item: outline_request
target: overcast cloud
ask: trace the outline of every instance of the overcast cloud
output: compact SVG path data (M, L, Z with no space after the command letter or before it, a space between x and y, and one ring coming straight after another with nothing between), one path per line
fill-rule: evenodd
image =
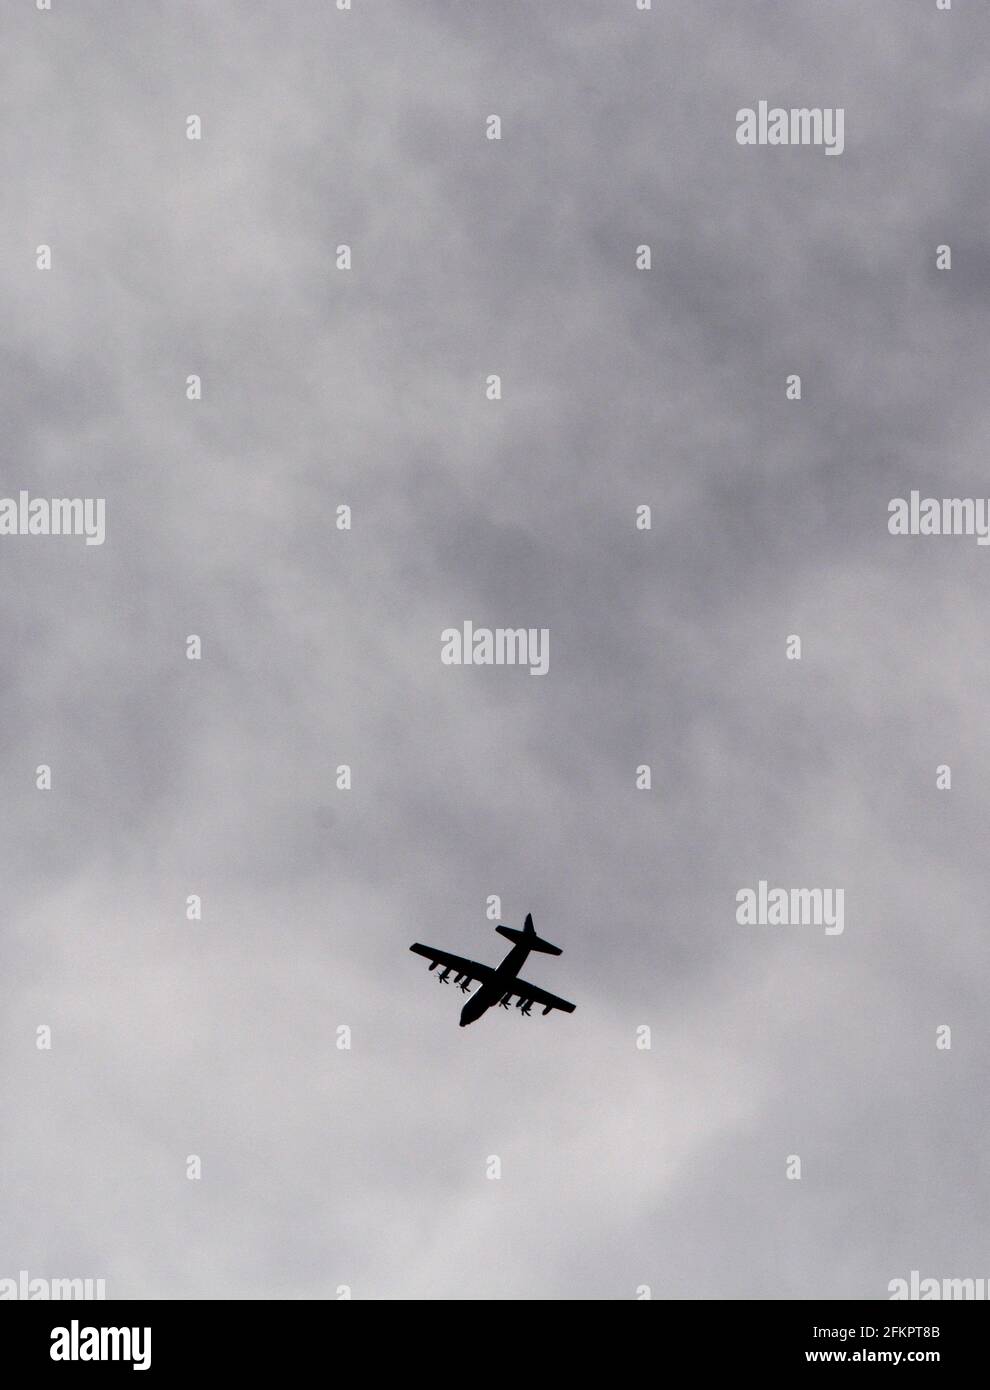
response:
M7 2L0 18L2 495L106 497L108 540L0 536L2 960L0 1275L104 1276L111 1296L373 1298L615 1298L882 1297L898 1275L988 1276L987 1023L988 550L969 538L891 538L887 502L910 491L986 497L990 186L987 6L926 0L653 0L379 0L248 1L54 0L50 13ZM504 945L484 913L491 893L513 927L527 914L564 955L531 958L526 976L577 1003L574 1015L492 1015L459 1030L459 1003L406 948L415 939L493 963ZM440 630L463 623L550 628L550 673L441 665ZM845 108L845 150L739 147L735 113L759 103ZM735 893L758 883L845 888L845 931L737 925ZM803 400L785 401L787 374L802 375ZM186 921L187 895L202 895L203 922ZM635 530L637 505L653 507L653 531Z

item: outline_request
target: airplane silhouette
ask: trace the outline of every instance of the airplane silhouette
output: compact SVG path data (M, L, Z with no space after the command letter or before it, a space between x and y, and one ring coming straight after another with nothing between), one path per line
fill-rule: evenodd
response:
M513 995L517 996L516 1006L527 1017L534 1002L544 1004L543 1015L554 1009L570 1013L576 1006L519 978L518 973L531 951L560 955L561 949L538 937L534 928L531 915L527 915L523 930L498 925L495 930L515 943L511 951L497 967L490 967L420 943L412 944L410 950L430 960L431 972L439 963L446 967L437 978L442 983L446 983L451 972L455 972L455 981L466 994L473 979L481 982L481 987L464 1006L460 1018L460 1026L464 1027L478 1019L493 1005L509 1008Z

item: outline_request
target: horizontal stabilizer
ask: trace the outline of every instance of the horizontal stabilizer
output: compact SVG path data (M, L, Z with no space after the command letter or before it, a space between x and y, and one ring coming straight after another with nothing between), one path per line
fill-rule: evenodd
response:
M524 944L532 951L554 955L562 955L562 949L539 937L535 932L531 915L527 915L523 929L517 929L500 925L496 927L496 931L514 942Z

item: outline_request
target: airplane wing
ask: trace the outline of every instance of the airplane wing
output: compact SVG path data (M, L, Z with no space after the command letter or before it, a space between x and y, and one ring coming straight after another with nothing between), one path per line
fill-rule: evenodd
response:
M485 982L494 974L494 969L486 965L466 959L443 950L416 943L411 946L410 950L426 958L435 964L439 963L459 974L465 974L478 981Z
M554 1008L567 1013L574 1012L576 1005L526 982L519 978L515 979L511 993L523 1000L527 1000L544 1005L544 1016Z

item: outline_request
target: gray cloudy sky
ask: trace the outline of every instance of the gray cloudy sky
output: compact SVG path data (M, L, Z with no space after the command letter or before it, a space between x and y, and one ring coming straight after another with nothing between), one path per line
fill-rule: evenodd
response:
M890 538L886 503L911 489L986 497L990 186L987 6L967 0L940 14L932 0L657 0L648 14L628 0L354 0L350 14L323 0L86 0L39 13L25 0L0 16L3 494L106 496L109 539L0 537L2 929L0 1275L104 1276L115 1297L320 1297L513 1299L671 1297L884 1297L894 1276L989 1276L986 1125L988 551L971 539ZM565 949L526 973L579 1005L574 1016L489 1015L470 1030L407 945L417 939L492 962L503 945L484 915L489 893ZM550 673L440 665L440 629L464 621L551 628ZM737 146L734 113L760 101L846 108L846 152ZM737 926L735 892L759 881L846 889L846 932ZM186 634L203 636L203 662L185 660ZM203 895L204 922L185 921L189 893ZM803 375L803 401L783 397L789 372ZM653 531L634 530L639 503L653 505ZM202 374L203 401L185 400L187 374ZM653 791L635 790L637 764L653 766ZM337 504L353 507L352 532L334 529ZM484 399L490 372L502 374L503 401ZM337 764L352 765L353 790L335 790ZM634 269L638 244L653 246L653 270ZM803 660L783 659L788 634L802 636ZM37 244L52 245L52 271L35 270ZM52 792L34 788L39 763L53 767ZM187 114L202 117L203 141L185 139Z

